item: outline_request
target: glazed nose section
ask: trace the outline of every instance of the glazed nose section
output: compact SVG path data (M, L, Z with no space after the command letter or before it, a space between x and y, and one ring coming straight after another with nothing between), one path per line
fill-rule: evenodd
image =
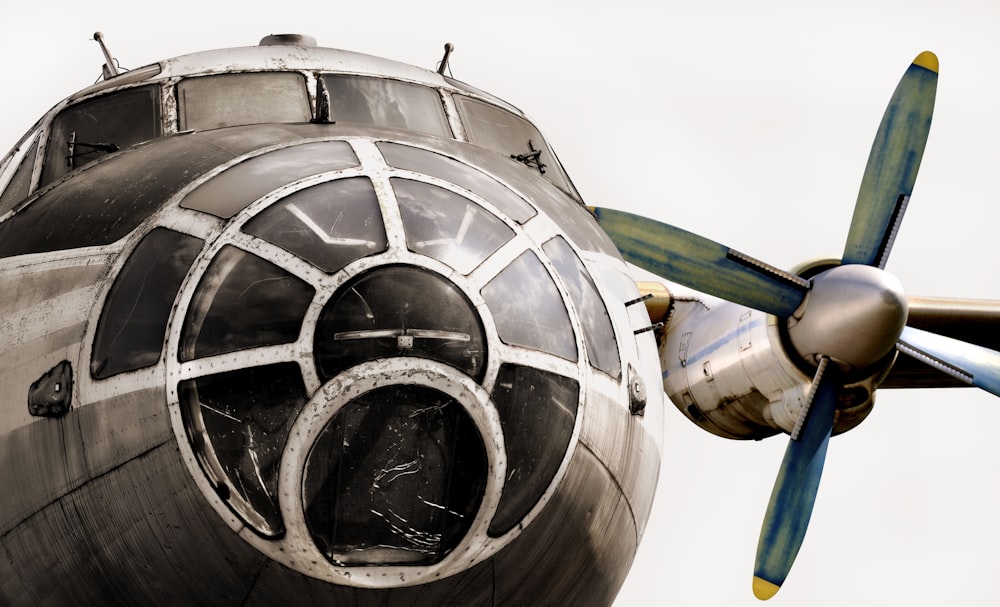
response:
M384 154L373 166L332 153L346 141L307 143L261 155L232 166L188 193L181 206L226 220L219 234L201 250L181 289L169 342L168 386L177 386L174 430L184 436L182 455L212 507L246 540L272 559L315 578L362 587L407 586L424 575L445 576L467 569L509 544L543 509L571 455L582 395L581 375L600 372L613 379L622 373L613 328L599 292L569 241L546 219L524 228L539 212L517 193L476 168L428 151L394 144L358 142L359 159ZM322 175L308 176L320 151L332 163Z
M315 441L306 460L303 487L306 524L314 542L334 565L429 565L438 562L458 545L474 520L483 497L488 469L486 451L478 429L459 399L430 385L410 383L411 368L429 360L443 363L479 381L487 368L484 329L471 303L452 283L421 268L385 265L363 274L340 287L324 308L317 323L314 349L320 381L326 382L361 365L382 369L385 384L342 404Z

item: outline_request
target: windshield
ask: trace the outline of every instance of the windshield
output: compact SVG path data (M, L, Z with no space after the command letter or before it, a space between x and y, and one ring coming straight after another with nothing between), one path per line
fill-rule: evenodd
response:
M294 72L261 72L212 75L186 79L177 84L178 124L180 131L191 130L197 131L252 124L310 122L312 115L304 76Z
M151 85L116 92L82 102L65 109L53 120L45 156L41 185L49 183L76 169L92 162L107 154L161 136L159 86Z
M443 137L452 137L439 93L434 89L419 85L390 79L340 74L325 74L320 77L330 96L330 102L334 121L387 127L415 131Z
M455 98L461 119L471 143L493 150L520 162L535 170L566 192L573 193L574 191L561 167L537 129L528 121L512 113L495 106L467 97L456 95Z

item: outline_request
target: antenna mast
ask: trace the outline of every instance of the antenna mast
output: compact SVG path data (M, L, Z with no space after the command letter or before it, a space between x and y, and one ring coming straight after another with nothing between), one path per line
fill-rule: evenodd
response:
M106 62L103 66L103 74L105 81L120 74L108 49L103 40L103 33L98 31L94 34L93 39L98 42L104 55Z

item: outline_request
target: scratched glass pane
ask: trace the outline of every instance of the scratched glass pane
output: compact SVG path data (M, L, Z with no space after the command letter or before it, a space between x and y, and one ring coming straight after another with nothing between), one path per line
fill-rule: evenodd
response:
M549 274L537 256L531 251L526 251L483 288L481 292L494 318L501 340L508 344L521 346L547 352L575 362L578 356L573 328L559 292Z
M284 530L278 502L278 474L281 456L292 424L308 399L297 363L281 363L268 366L238 370L181 382L179 392L185 424L200 463L215 484L219 493L242 519L264 535L275 536Z
M404 179L391 179L398 203L404 226L408 248L414 252L433 257L466 275L513 237L513 230L494 215L469 199L453 192L427 183Z
M319 436L307 459L303 490L307 524L315 542L329 559L337 565L423 565L437 563L456 547L473 522L483 497L488 466L484 445L475 425L462 406L450 396L424 386L398 385L375 389L345 406Z
M387 247L387 240L377 197L369 178L356 177L325 182L296 192L279 201L247 223L242 230L269 241L284 249L305 259L326 272L333 273L358 259L383 252Z
M231 246L226 246L217 255L202 278L182 330L179 358L184 361L260 346L288 343L296 341L306 311L314 295L314 288L271 263Z
M165 337L167 323L178 291L203 243L199 238L157 227L144 237L131 254L112 286L101 314L94 340L90 373L96 378L107 378L116 374L153 365L159 360Z
M557 237L547 242L543 248L565 284L582 323L587 352L591 365L616 378L620 376L621 366L616 339L610 317L603 301L589 273L578 256L563 238Z
M529 367L505 364L500 369L492 397L502 424L507 457L507 476L498 509L489 527L489 533L494 536L503 535L517 525L535 505L549 486L565 456L574 428L579 399L579 386L575 380Z

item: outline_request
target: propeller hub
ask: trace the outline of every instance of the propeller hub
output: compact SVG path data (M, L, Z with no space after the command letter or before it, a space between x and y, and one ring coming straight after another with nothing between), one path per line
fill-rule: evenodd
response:
M862 369L873 365L891 351L904 328L908 312L908 304L900 282L892 275L876 267L856 264L835 267L814 277L810 291L800 307L789 320L788 333L791 343L800 356L814 363L822 356L827 356L845 370Z

